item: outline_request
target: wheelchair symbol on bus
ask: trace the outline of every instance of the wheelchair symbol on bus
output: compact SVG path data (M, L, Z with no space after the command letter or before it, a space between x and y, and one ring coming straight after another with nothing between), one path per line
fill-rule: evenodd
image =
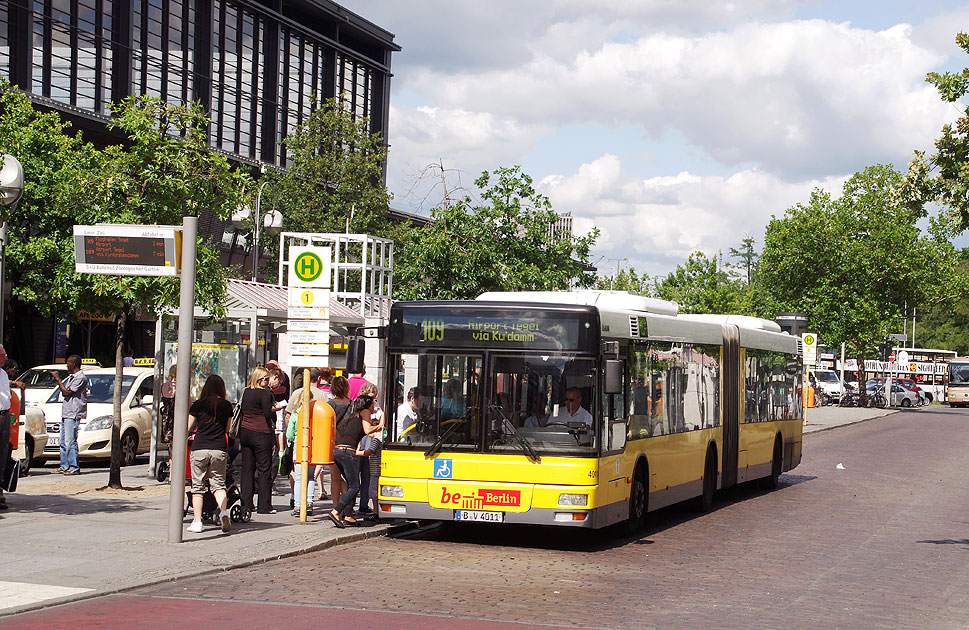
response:
M452 459L436 459L434 466L434 478L441 478L448 479L452 478L453 469L452 467Z

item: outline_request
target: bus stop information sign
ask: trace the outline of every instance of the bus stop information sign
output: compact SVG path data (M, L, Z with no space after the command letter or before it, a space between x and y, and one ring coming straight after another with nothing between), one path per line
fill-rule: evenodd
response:
M147 226L106 224L93 226L74 225L75 266L78 273L142 276L178 276L180 267L181 228L177 226Z

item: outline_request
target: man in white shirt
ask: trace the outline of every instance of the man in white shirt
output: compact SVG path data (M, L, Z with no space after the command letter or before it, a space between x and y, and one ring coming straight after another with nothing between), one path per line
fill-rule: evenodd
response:
M575 387L568 387L565 392L565 405L560 407L557 413L549 422L550 424L555 422L567 424L581 422L588 427L592 427L593 419L589 411L581 406L582 400L582 395L580 390Z
M418 391L416 387L411 387L407 394L407 399L398 407L395 422L396 432L395 439L400 440L404 433L418 422L419 396Z

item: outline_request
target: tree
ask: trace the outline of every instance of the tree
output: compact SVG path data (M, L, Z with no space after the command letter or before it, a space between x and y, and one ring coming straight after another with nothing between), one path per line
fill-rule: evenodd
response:
M585 236L556 233L553 228L559 219L548 198L534 190L532 178L516 166L483 173L475 182L484 203L476 204L468 197L432 211L433 224L413 231L398 246L395 263L396 294L404 299L472 299L484 291L566 289L576 283L585 287L593 281L584 272L590 249L598 235L598 229Z
M752 284L757 265L759 255L754 246L754 238L748 234L742 241L739 248L730 247L729 252L730 258L738 258L742 261L735 265L730 265L742 268L748 286Z
M627 291L631 293L648 297L652 295L652 284L649 275L641 275L633 268L627 269L622 269L615 275L611 277L597 276L594 287L597 289L606 290Z
M900 198L912 208L919 208L930 202L939 202L956 214L960 231L969 228L969 107L961 107L962 114L954 123L943 125L941 136L934 142L936 152L927 159L924 151L916 151L904 184L899 191ZM927 73L926 80L938 89L943 100L950 103L957 103L969 90L969 67L958 73ZM956 44L969 54L969 35L960 31L956 37Z
M964 294L929 305L926 309L917 312L916 341L919 347L954 350L961 356L969 355L969 295ZM969 276L969 248L964 248L959 253L959 275Z
M956 272L956 257L943 221L932 220L929 234L922 234L917 223L925 214L921 208L898 202L902 176L888 166L871 166L851 177L844 185L841 197L836 198L816 188L807 205L798 204L788 209L783 218L772 218L767 228L759 273L779 309L806 312L821 339L829 343L845 342L853 355L862 359L890 334L899 330L904 307L921 306L946 298L946 291L965 284Z
M698 251L691 254L685 265L678 265L674 271L656 283L656 293L660 298L677 302L682 312L691 313L729 313L740 314L742 301L742 285L736 280L732 280L726 271L720 267L717 257L710 258Z
M237 205L247 177L231 169L225 157L209 150L206 143L207 120L199 105L169 106L154 98L134 97L113 107L114 124L128 135L128 146L112 146L102 151L66 134L66 126L56 115L37 113L23 95L10 88L3 90L3 110L0 114L0 141L4 150L17 155L25 165L25 179L31 182L11 229L8 256L14 296L36 306L42 314L75 316L80 310L118 314L114 424L112 430L112 455L109 485L120 489L120 443L121 345L128 313L135 303L153 313L163 306L177 306L179 292L177 279L78 274L74 272L73 225L99 223L180 224L184 215L197 215L205 207L224 217ZM225 300L225 278L216 247L199 238L195 302L219 314Z

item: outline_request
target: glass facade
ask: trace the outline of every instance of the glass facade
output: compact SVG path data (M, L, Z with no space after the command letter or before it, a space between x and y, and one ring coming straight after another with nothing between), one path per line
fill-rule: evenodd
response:
M285 148L279 143L291 129L304 122L320 99L338 96L355 116L368 118L372 132L386 133L391 53L398 50L392 35L326 1L289 0L267 3L254 0L26 0L16 3L0 2L0 72L23 90L55 107L66 106L99 115L109 115L109 104L130 95L151 95L176 105L197 99L211 116L210 145L245 160L285 165Z

